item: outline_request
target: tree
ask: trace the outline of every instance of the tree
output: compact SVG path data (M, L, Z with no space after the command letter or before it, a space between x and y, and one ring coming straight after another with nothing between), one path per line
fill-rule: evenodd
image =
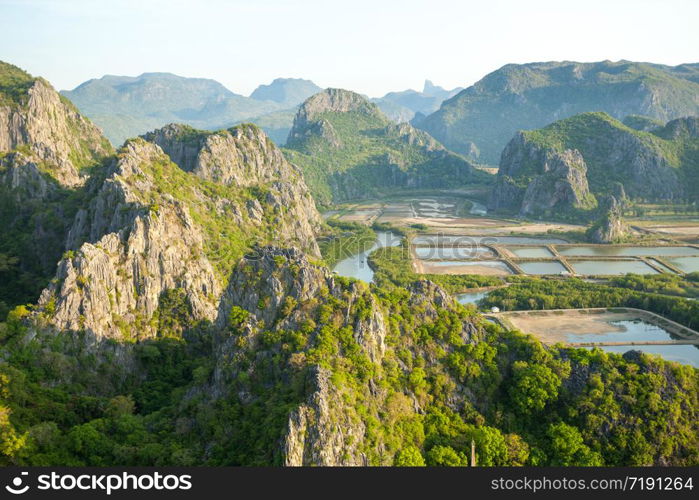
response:
M110 418L115 419L123 415L133 415L135 408L135 404L132 396L128 395L128 396L121 395L115 397L110 400L105 411L105 415Z
M26 434L18 435L9 418L11 411L7 406L0 404L0 465L7 465L13 463L13 459L24 446L26 441ZM9 391L10 377L6 374L2 373L0 376L0 398L5 399L10 397L10 389Z
M530 453L529 445L517 434L508 434L504 436L507 449L507 465L514 466L522 466L526 464Z
M10 414L10 410L6 406L0 405L0 464L5 465L12 464L14 456L22 449L25 444L26 439L26 435L18 435L9 418Z
M516 361L513 365L513 376L514 380L509 392L515 408L519 413L526 415L541 411L549 401L557 399L558 395L558 390L561 384L561 380L548 366L539 364L533 364L523 361Z
M477 456L477 464L480 466L501 466L508 465L508 451L505 438L498 428L483 426L479 428L474 428L469 437L475 441Z
M450 466L454 467L459 466L468 466L468 458L464 453L459 452L448 446L443 446L437 445L430 449L427 455L427 461L429 466Z
M417 447L413 446L409 446L401 450L397 453L394 459L394 465L397 466L408 467L425 466L425 461L422 455Z
M550 465L559 466L600 466L604 464L599 454L593 452L584 444L582 436L576 427L561 422L559 423L550 425L547 431L547 435L550 440L549 449Z

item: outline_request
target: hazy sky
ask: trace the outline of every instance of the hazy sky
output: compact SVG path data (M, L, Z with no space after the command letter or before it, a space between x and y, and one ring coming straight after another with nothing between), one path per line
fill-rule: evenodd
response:
M277 76L310 78L321 86L347 88L373 96L407 88L421 89L425 77L445 87L467 86L506 63L558 60L590 61L627 59L672 64L699 61L699 0L538 0L428 1L406 0L294 0L196 0L0 0L0 58L49 79L58 89L69 89L86 80L107 74L134 75L155 70L216 79L235 92L247 95L260 83L268 83Z

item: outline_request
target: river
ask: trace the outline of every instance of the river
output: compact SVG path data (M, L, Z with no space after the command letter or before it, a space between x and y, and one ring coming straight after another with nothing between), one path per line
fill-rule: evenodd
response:
M369 249L351 256L338 262L333 269L338 275L358 279L369 283L373 281L374 272L369 265L367 257L374 251L380 248L387 247L395 247L400 245L403 237L392 232L380 231L376 231L377 239Z

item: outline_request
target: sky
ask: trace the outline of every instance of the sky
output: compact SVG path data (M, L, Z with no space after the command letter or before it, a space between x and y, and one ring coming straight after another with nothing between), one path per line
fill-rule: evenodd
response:
M429 0L295 0L0 0L0 59L50 80L57 89L71 89L84 81L110 74L135 76L145 72L165 71L183 76L213 78L235 92L248 96L257 86L279 77L309 78L322 87L346 88L374 97L405 88L421 89L425 78L447 88L469 85L505 64L555 60L591 61L624 59L673 65L699 61L699 0L489 0L475 1Z

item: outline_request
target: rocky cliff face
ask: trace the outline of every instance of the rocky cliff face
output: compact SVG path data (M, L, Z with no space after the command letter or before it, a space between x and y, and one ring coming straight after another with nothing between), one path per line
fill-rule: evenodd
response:
M41 160L31 153L25 153L17 151L0 157L0 186L8 190L8 195L18 205L34 200L45 200L57 198L60 187L47 173Z
M490 208L529 214L543 213L557 206L577 210L588 210L594 207L593 197L607 197L615 183L620 183L630 199L677 201L691 198L693 183L682 180L693 175L694 163L689 152L695 139L692 135L693 119L680 119L650 133L631 129L603 113L585 113L550 125L543 129L518 133L503 151L496 184L490 199Z
M304 403L290 413L288 424L288 430L284 439L283 452L285 466L369 466L368 457L361 451L366 431L365 424L352 418L353 412L342 399L342 392L331 382L331 374L328 370L315 366L311 371L313 391Z
M228 321L230 308L235 305L252 313L257 320L262 320L267 325L275 325L279 319L281 327L295 324L293 320L279 315L288 296L297 303L308 301L321 294L321 290L335 290L335 282L327 268L311 265L303 253L295 249L287 249L269 246L255 248L237 264L221 302L218 325L223 326Z
M567 150L560 152L548 150L528 141L521 132L508 145L503 152L496 185L492 192L489 204L491 209L517 211L523 215L549 213L553 210L566 211L580 209L594 208L594 199L589 190L587 179L587 165L578 150Z
M298 168L288 163L281 152L262 130L253 125L247 124L214 133L198 131L186 126L172 124L148 134L144 138L160 146L178 166L204 180L228 186L241 187L264 186L267 191L262 201L284 212L284 217L276 219L279 224L276 230L280 241L294 242L315 255L320 255L314 237L322 221L301 173ZM253 203L247 211L260 214L260 207Z
M0 149L9 153L0 158L0 182L1 220L7 230L0 242L0 253L18 254L25 276L30 270L32 278L26 292L32 302L53 271L56 275L41 294L38 313L56 330L85 331L98 338L142 338L156 335L159 309L162 297L174 290L182 291L195 321L213 321L232 266L252 242L276 240L319 256L315 235L321 220L299 170L289 164L267 136L254 126L241 126L217 133L207 133L180 126L169 126L142 139L130 141L110 160L104 158L112 149L97 129L42 79L34 79L17 68L0 64L0 71L11 74L2 80L16 83L0 88ZM88 166L91 178L79 171Z
M330 88L316 94L306 100L300 107L297 113L287 141L287 146L292 148L296 144L325 130L329 134L328 130L332 130L332 124L323 119L322 115L326 113L346 113L355 112L389 124L376 105L368 101L358 94L346 90Z
M0 290L0 316L4 313L3 302L9 306L35 301L52 274L63 251L63 242L82 195L81 187L87 178L87 172L113 150L95 126L78 114L70 102L59 96L45 80L33 77L16 67L0 62L0 224L3 230L0 236L0 252L17 263L16 267L1 279Z
M26 98L21 105L0 105L0 151L10 151L24 146L39 159L51 165L51 174L62 186L73 187L81 184L84 180L80 173L80 168L90 165L111 152L111 147L101 134L98 128L80 115L70 102L64 99L44 80L39 78L34 80L27 92Z
M624 188L620 183L614 186L612 194L608 195L604 202L604 212L602 216L588 231L588 236L591 242L603 244L619 242L628 234L629 230L628 226L623 221L623 216L624 208L628 201L625 194Z
M0 222L3 228L3 236L0 236L0 252L18 256L21 271L48 278L55 270L55 266L63 251L63 243L74 213L74 207L66 201L76 193L62 188L52 175L53 170L33 153L25 153L16 151L0 158Z
M50 316L50 323L59 330L84 330L96 336L120 339L155 336L156 326L152 320L157 310L161 296L166 290L183 289L196 319L214 320L216 310L216 299L220 294L220 285L204 253L202 233L193 220L185 204L169 196L160 197L157 212L144 205L139 193L155 191L154 182L140 166L164 160L165 156L158 147L150 143L136 141L127 144L111 167L107 177L87 210L80 210L69 235L68 246L76 249L67 253L59 264L55 279L43 293L39 303Z
M285 160L281 152L260 129L253 125L247 124L214 133L197 131L184 125L172 124L143 136L145 139L158 145L181 169L193 173L202 179L226 185L247 186L276 181L283 179L293 182L302 182L300 173Z
M410 335L409 331L396 330L395 321L392 327L390 309L363 284L335 278L326 268L314 266L299 251L270 247L260 247L248 255L237 265L220 306L217 327L221 332L216 349L216 367L210 382L203 391L215 400L233 398L242 404L241 415L269 396L265 387L272 389L280 383L297 389L287 404L291 408L286 419L276 422L284 438L276 445L280 463L289 466L350 466L391 463L393 452L389 452L383 437L373 441L367 437L368 427L382 421L387 407L399 403L407 415L420 412L421 397L415 394L394 394L386 388L381 366L395 366L407 376L412 369L396 358L396 345L389 342L389 335ZM431 282L418 282L409 288L406 306L416 313L410 328L429 325L458 307L453 298ZM454 334L465 344L478 342L482 330L472 321L464 320L454 325ZM348 381L342 373L351 366L376 367L367 381L359 387ZM421 346L407 342L399 344L432 367L440 362L432 351L427 351ZM471 395L461 386L451 388L453 407L460 407ZM454 346L443 345L444 352L452 352ZM358 404L364 407L367 413L357 412ZM276 359L274 368L270 368L269 359Z
M231 266L242 252L248 238L269 239L295 245L313 255L319 255L315 234L320 218L299 172L286 162L277 148L256 127L241 127L218 134L196 133L197 142L175 135L179 128L173 126L148 136L154 143L140 139L127 142L105 172L92 179L88 187L92 201L78 212L66 239L67 253L61 261L55 279L42 295L40 305L52 325L58 330L85 330L98 337L151 337L157 333L157 313L163 294L175 289L183 291L195 321L214 321ZM156 142L160 142L181 165L175 165Z

